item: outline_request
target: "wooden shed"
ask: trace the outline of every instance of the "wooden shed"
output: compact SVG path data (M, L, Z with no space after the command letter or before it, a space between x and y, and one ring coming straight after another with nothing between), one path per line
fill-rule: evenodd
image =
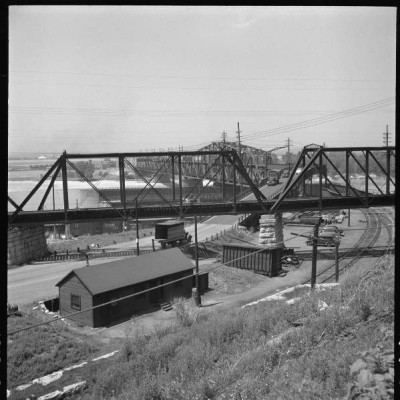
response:
M178 247L161 251L114 261L100 265L84 267L72 271L55 285L59 287L60 315L64 316L79 311L88 310L70 317L75 321L91 327L97 327L106 326L121 321L152 307L158 306L163 302L168 301L176 297L190 297L192 293L193 263L183 254ZM188 278L147 292L136 296L131 295L184 277ZM107 302L113 302L108 305L92 309L91 308ZM122 300L117 300L127 296L131 296Z
M278 275L281 271L281 260L283 249L281 248L274 248L270 249L263 246L257 246L237 244L223 244L223 263L233 267L244 269L249 269L255 272L272 277Z

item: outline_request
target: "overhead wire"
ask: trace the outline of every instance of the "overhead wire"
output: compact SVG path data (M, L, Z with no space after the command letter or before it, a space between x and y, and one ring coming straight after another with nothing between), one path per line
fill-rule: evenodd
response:
M275 78L253 77L245 76L247 77L209 76L205 77L197 76L169 75L145 75L126 73L119 74L117 73L99 73L87 72L89 73L73 71L75 72L67 71L51 71L29 70L13 70L9 70L9 73L28 73L47 74L92 76L113 77L133 77L143 79L143 78L179 79L195 79L218 80L231 80L260 81L318 81L341 82L395 82L395 79L343 79L321 78Z
M345 110L322 117L317 118L292 124L285 125L280 127L262 131L247 134L241 136L248 141L256 138L274 135L308 127L330 122L334 120L344 118L373 110L374 109L384 107L395 102L395 98L393 97L365 105Z
M132 294L116 299L94 306L86 308L63 316L62 318L69 318L76 315L89 311L103 307L124 300L143 294L147 293L154 290L185 280L194 278L192 277L200 274L200 270L199 273L195 273L189 276L187 276L162 284ZM36 328L40 326L46 325L50 324L59 320L60 319L54 319L47 321L43 322L15 330L10 332L7 332L7 336L22 332L28 330ZM224 264L217 265L206 272L210 272L218 268L220 268L236 261L249 257L253 256L255 254L266 250L266 248L261 248L255 251L250 254L243 256L237 258L229 261ZM285 240L277 243L277 245L280 244L285 243L291 240L295 239L295 236Z

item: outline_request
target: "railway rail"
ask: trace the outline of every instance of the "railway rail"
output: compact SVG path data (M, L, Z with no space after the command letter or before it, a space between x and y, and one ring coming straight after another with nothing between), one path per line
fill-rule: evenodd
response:
M341 273L348 269L362 257L365 253L369 252L378 239L381 234L382 226L386 227L388 234L388 240L382 255L381 254L381 259L393 250L393 230L391 226L394 220L391 218L392 212L385 209L385 214L378 214L374 209L368 209L367 211L363 211L367 222L367 227L363 234L353 247L340 256L339 263L339 272ZM334 279L335 277L335 270L336 264L332 263L317 273L317 283L325 283ZM300 283L305 284L310 283L311 279L306 280ZM390 224L384 223L388 221L392 223ZM379 264L379 260L376 264L375 265Z

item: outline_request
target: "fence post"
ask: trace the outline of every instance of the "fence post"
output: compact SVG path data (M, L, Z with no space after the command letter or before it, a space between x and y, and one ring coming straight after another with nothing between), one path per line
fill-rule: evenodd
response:
M339 244L338 241L335 245L335 279L337 283L339 280Z

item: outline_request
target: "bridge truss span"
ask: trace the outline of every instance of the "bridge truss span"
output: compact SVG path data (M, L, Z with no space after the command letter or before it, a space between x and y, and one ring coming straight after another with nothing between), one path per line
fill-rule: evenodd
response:
M8 226L36 224L70 223L76 221L105 220L127 220L141 218L184 218L188 216L201 215L265 213L311 209L363 208L394 205L395 195L395 147L345 148L328 148L314 145L304 147L288 178L282 179L278 187L257 186L258 180L251 176L235 149L223 148L210 148L197 151L76 154L63 153L47 171L23 201L19 205L9 196L8 201L16 209L8 214ZM94 199L90 206L82 207L78 200L75 206L70 206L70 188L78 183L85 186L82 202L90 194ZM50 195L56 184L61 187L62 206L51 207ZM26 206L40 194L34 209ZM241 183L245 184L245 195ZM100 164L101 170L94 167Z

